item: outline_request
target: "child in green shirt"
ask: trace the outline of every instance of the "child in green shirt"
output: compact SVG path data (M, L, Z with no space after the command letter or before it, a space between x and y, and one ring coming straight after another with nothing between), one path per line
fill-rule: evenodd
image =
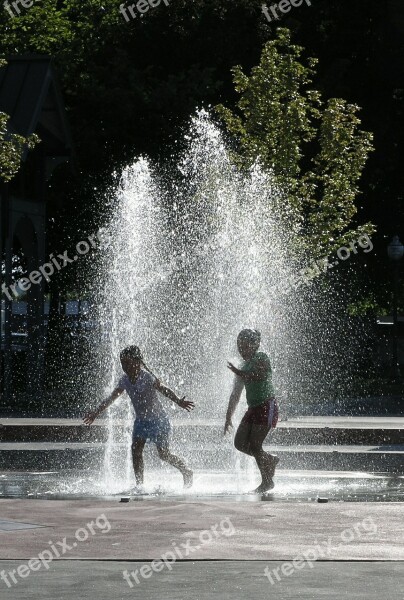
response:
M224 430L225 434L232 426L232 418L241 396L242 391L245 386L248 408L237 430L234 442L236 449L255 458L262 477L262 482L254 492L263 493L274 487L273 478L279 458L264 451L262 445L270 430L276 427L278 419L278 407L272 382L272 371L269 357L263 352L259 352L261 336L257 330L245 329L239 333L237 340L238 350L245 362L240 370L231 363L228 363L228 367L237 377L229 402Z

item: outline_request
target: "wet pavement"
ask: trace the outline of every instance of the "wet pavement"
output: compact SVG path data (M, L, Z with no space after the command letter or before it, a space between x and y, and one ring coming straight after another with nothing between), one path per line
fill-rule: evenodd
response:
M278 470L276 477L276 486L270 493L263 495L249 493L260 483L255 471L216 472L196 471L194 477L194 487L183 493L180 474L157 471L147 472L144 489L140 492L128 484L128 480L113 480L89 471L47 472L0 472L0 498L63 499L82 499L91 498L103 500L117 501L124 497L129 497L133 500L180 500L184 501L209 500L228 502L242 501L251 502L267 501L272 502L315 502L320 497L330 501L345 502L404 502L404 475L396 475L387 473L371 474L358 472L318 471L292 471Z
M262 496L250 492L260 483L254 463L235 454L230 439L223 443L218 422L216 432L211 423L177 423L180 441L181 427L194 427L195 440L202 436L206 450L186 448L202 461L203 468L196 469L193 489L183 492L181 474L163 466L147 451L145 488L135 491L132 468L123 442L115 443L106 469L104 427L89 429L72 420L43 422L0 422L0 456L7 467L0 469L0 598L26 599L121 599L140 596L144 599L186 600L191 596L202 600L214 598L241 600L247 597L289 599L404 600L404 472L403 419L300 419L282 424L272 445L282 457L282 468L277 469L274 491ZM224 448L228 453L227 468L206 469L206 461L216 466ZM61 469L60 456L74 468ZM208 435L212 452L210 460L205 446ZM155 562L165 565L158 572L153 569ZM77 461L78 451L82 452L82 467Z
M275 490L265 496L247 493L258 483L255 469L241 469L229 473L196 471L194 488L184 493L181 487L181 478L174 472L147 470L144 491L136 494L124 487L128 482L88 471L49 472L0 472L0 598L6 600L69 599L73 598L105 600L140 597L144 600L163 598L170 600L207 599L244 600L248 596L259 600L270 597L285 600L299 599L404 600L404 476L356 472L278 471Z

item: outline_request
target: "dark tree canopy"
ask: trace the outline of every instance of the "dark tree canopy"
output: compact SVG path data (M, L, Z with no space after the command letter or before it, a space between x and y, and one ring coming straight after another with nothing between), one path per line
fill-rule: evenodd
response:
M361 129L374 133L374 149L363 175L354 225L371 221L377 226L379 241L385 245L385 238L398 232L404 216L403 204L404 174L402 167L404 136L404 5L402 0L312 0L312 6L293 9L278 22L269 23L261 11L262 0L172 0L127 23L119 10L120 2L113 0L39 0L29 9L23 9L20 16L11 18L5 9L0 11L0 55L31 52L53 54L61 80L76 149L76 176L64 168L51 181L49 215L52 221L51 245L90 230L101 218L104 194L111 182L111 173L142 152L157 160L172 155L173 142L181 138L181 130L196 107L222 104L232 108L237 100L230 69L239 64L246 74L259 62L263 44L274 38L278 25L291 29L293 42L303 47L305 55L319 58L316 86L325 100L336 97L361 108ZM376 288L386 280L384 257L372 256Z

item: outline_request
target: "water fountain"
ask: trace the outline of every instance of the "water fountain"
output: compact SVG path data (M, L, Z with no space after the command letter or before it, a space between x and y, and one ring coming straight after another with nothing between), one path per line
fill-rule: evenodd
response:
M172 418L177 424L174 442L194 465L220 471L226 467L243 468L239 457L229 451L232 442L219 439L232 379L226 368L226 359L236 360L235 338L242 327L251 325L261 330L265 346L273 361L275 384L282 404L287 405L287 392L303 388L302 381L311 383L317 368L325 375L324 342L331 353L339 338L336 314L338 303L326 288L312 301L311 289L285 294L297 260L296 251L301 224L271 176L257 166L242 175L234 166L222 134L206 112L201 111L192 120L186 148L175 172L165 176L143 157L124 170L115 198L109 227L110 243L106 248L98 286L99 317L111 335L104 349L103 372L111 374L104 382L103 392L110 390L121 372L118 358L120 349L133 342L140 346L150 367L172 388L195 401L196 409L189 418L178 409L172 411ZM122 397L109 410L109 440L106 455L104 484L107 491L117 491L133 483L130 456L130 429L113 425L122 422L131 423L133 418L128 400ZM314 307L319 320L327 313L322 323L311 323L309 306ZM328 386L338 375L337 364L327 377L322 377ZM331 335L327 341L312 332L320 327ZM321 391L321 384L318 380L315 387Z
M315 280L311 286L287 291L295 269L311 260L298 254L301 223L270 173L262 171L258 164L244 174L235 168L223 134L204 110L192 119L185 147L176 167L161 169L142 157L124 170L111 200L97 277L94 281L96 312L93 320L102 323L102 342L93 343L98 358L91 357L91 368L81 374L81 381L89 381L88 399L92 407L111 391L121 375L119 352L125 345L136 344L142 348L147 365L171 388L193 400L197 406L191 415L173 406L168 409L174 427L171 447L195 469L195 485L189 493L193 496L239 494L256 486L258 477L253 461L234 451L231 437L224 438L222 432L233 377L226 367L226 360L238 361L235 339L240 328L251 326L261 329L264 349L270 354L281 415L310 414L314 407L333 407L335 391L343 389L354 369L363 339L346 318L339 319L348 282L339 280L335 270ZM84 467L68 475L45 473L37 482L27 479L27 495L112 496L134 486L130 451L133 416L129 399L124 395L107 412L107 444L100 464L103 448L89 442ZM146 492L168 497L182 492L181 475L157 461L154 448L146 452ZM336 484L328 480L312 482L296 475L277 485L276 492L284 497L305 495L312 486L329 494ZM242 399L235 422L246 406ZM353 491L359 483L353 479Z

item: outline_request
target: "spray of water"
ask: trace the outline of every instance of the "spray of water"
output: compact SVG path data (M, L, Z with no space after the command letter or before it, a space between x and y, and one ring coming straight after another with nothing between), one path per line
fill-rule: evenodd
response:
M140 345L147 363L157 375L180 395L186 395L197 404L191 416L174 407L170 414L175 425L174 446L193 466L217 470L237 467L230 441L224 441L221 433L232 377L225 364L228 359L237 361L235 339L240 328L251 326L261 330L264 349L269 352L273 364L275 385L284 411L291 402L290 395L306 387L306 394L311 395L317 368L323 373L324 337L316 336L317 324L313 327L313 312L320 321L324 313L321 336L336 339L336 319L330 320L329 292L317 295L314 301L310 291L284 294L294 268L300 230L300 223L272 176L257 165L247 173L240 173L232 162L222 134L203 110L193 118L187 140L187 147L175 171L163 176L143 157L124 170L114 201L113 216L108 228L111 242L106 250L98 287L100 318L107 333L103 355L104 391L110 391L120 376L119 350L130 344ZM130 452L132 412L128 398L121 398L109 411L109 439L105 463L105 486L111 491L134 484ZM327 386L336 375L336 369L330 369ZM315 387L321 397L322 385L318 380ZM339 305L333 296L331 307Z

